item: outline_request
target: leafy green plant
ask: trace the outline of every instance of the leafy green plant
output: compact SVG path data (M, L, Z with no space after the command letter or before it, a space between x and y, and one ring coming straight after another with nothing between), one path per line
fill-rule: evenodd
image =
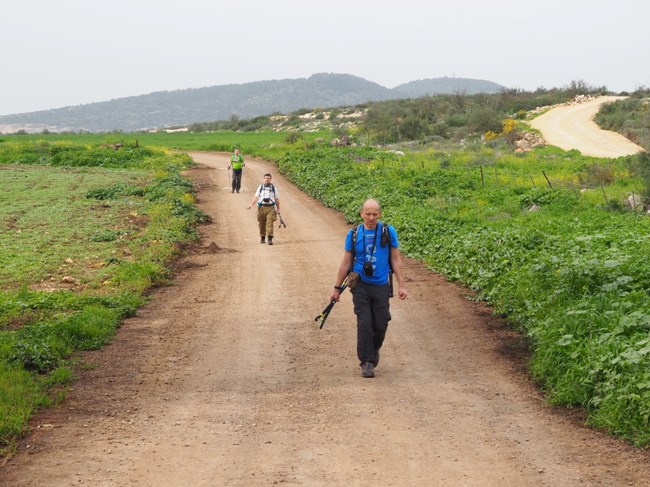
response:
M107 229L103 229L96 232L90 238L91 241L96 242L111 242L117 239L122 232Z
M107 188L100 188L91 190L86 193L86 197L101 200L105 200L114 199L119 196L143 196L145 192L143 188L126 185L125 183L119 182Z
M53 368L58 362L60 355L52 351L49 343L42 343L24 342L20 341L15 344L15 351L11 359L21 364L25 369L40 372L45 372Z

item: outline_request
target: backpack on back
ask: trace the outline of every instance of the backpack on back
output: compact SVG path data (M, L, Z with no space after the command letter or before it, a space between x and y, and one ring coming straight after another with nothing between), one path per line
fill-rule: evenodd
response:
M271 193L273 197L275 200L275 190L274 186L271 182L270 184L269 193L269 198L263 198L263 202L266 203L270 203L271 201L271 197L270 199ZM262 196L265 185L261 184L258 190L260 198Z
M272 195L275 196L275 189L273 184L271 182L270 184L270 192L274 194ZM260 192L260 196L264 188L264 184L261 184L258 190Z

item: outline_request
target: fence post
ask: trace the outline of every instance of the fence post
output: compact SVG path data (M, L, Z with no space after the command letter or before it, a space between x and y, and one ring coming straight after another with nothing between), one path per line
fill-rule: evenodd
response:
M483 167L481 166L479 166L480 170L482 186L484 188L485 186L484 175L483 171Z
M602 182L600 183L601 187L604 197L606 204L609 208L609 203L605 190L603 183Z
M547 182L549 187L552 189L553 189L553 187L550 181L545 172L546 171L542 171L543 174Z

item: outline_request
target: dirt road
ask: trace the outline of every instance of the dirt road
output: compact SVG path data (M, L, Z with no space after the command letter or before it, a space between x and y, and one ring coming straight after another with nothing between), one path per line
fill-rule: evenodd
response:
M33 420L33 433L21 444L19 452L0 468L0 485L8 487L91 486L379 486L649 486L650 452L640 451L581 425L579 414L548 407L525 375L523 342L480 304L466 300L467 293L407 258L405 264L410 299L392 301L392 320L375 379L362 379L355 355L355 324L349 292L343 295L322 331L313 320L326 304L342 254L342 240L348 227L339 215L311 199L286 182L269 163L248 158L241 194L231 194L227 187L227 154L193 154L200 167L190 172L199 189L200 206L214 217L214 223L201 228L203 242L181 262L174 286L158 290L137 317L126 321L110 347L84 355L90 365L60 407ZM281 197L287 228L277 229L275 246L259 245L254 211L245 209L265 171L272 172Z
M595 99L581 103L566 105L554 108L533 120L531 126L541 131L545 140L550 144L566 150L576 149L584 155L605 158L615 158L635 154L643 149L618 133L601 129L593 120L602 104L624 98L616 96L602 96Z

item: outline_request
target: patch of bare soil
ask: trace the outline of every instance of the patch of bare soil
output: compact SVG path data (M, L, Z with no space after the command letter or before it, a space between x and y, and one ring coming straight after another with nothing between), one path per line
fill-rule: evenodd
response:
M349 293L344 294L321 331L314 319L326 304L342 254L342 241L348 227L339 215L298 191L264 161L248 159L241 193L231 194L228 187L228 154L195 153L199 166L189 173L198 185L199 204L215 221L201 228L202 240L179 264L174 285L155 291L151 302L121 327L114 341L103 350L85 354L82 360L93 368L83 371L63 404L34 418L30 433L0 469L0 485L9 487L82 486L447 486L649 486L650 455L582 425L580 414L549 407L526 375L527 344L483 305L467 300L468 291L447 282L415 261L404 259L410 299L392 301L392 320L375 379L362 379L355 353L355 322ZM266 171L272 172L281 198L286 228L277 229L274 246L260 245L254 211L245 208Z

